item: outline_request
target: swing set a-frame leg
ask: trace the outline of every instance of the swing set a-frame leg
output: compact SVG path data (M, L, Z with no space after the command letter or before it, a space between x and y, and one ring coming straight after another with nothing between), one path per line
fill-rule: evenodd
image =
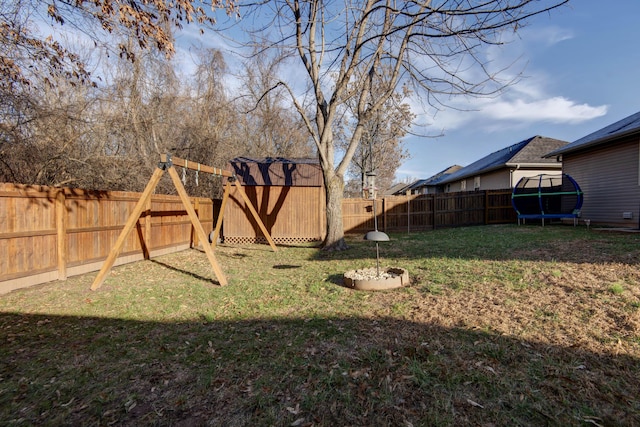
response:
M155 171L128 219L115 244L109 253L102 267L91 286L91 290L95 290L101 287L114 264L123 247L127 237L134 227L146 206L148 201L159 182L164 172L163 168L158 167ZM186 192L174 167L170 166L168 171L200 241L203 242L203 247L220 285L225 286L228 282L217 261L213 252L213 248L207 244L207 236L198 218Z
M191 203L184 187L174 167L170 166L168 171L176 188L190 219L198 237L202 243L202 245L211 265L218 280L221 286L227 285L227 280L215 257L212 247L208 243L208 237L201 224L194 209L191 205Z
M228 180L225 185L225 191L224 191L219 213L217 220L216 225L213 236L211 240L211 246L215 249L219 237L222 224L227 201L228 201L230 192L230 183Z
M147 204L147 202L160 180L164 172L161 168L157 168L151 178L134 209L129 217L114 246L109 253L102 267L91 286L91 290L96 290L103 284L106 277L123 247L127 237L134 227Z
M263 234L268 241L270 245L274 252L278 251L275 243L266 228L259 215L253 206L250 200L244 191L239 181L235 180L235 185L238 191L245 202L246 205L249 209L260 228Z
M260 228L264 236L267 240L274 252L277 252L277 247L274 241L253 205L243 189L242 186L238 180L234 180L234 183L238 192L249 209L254 219ZM216 246L222 222L222 219L229 196L230 190L230 182L227 182L225 186L225 190L224 192L219 215L211 244L212 248Z

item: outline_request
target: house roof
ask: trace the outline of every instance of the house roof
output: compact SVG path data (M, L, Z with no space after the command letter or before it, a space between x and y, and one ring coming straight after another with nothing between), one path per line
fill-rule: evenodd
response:
M419 188L427 186L432 186L437 185L440 181L444 179L449 175L463 168L459 165L454 165L449 167L426 179L417 180L405 188L403 188L403 191L409 190L413 190Z
M452 182L472 176L480 175L498 169L511 166L561 168L561 164L554 159L542 157L547 153L567 144L566 141L540 136L534 136L490 154L465 167L464 167L453 173L445 176L437 183L440 184Z
M422 184L428 186L437 184L451 174L454 173L463 168L462 166L458 165L452 165L429 178L425 180Z
M459 165L452 165L445 169L430 177L431 178L417 180L410 183L397 183L395 184L385 191L385 195L393 195L404 194L408 190L412 190L423 187L437 185L441 179L454 172L455 172L463 167Z
M404 190L413 190L417 188L425 186L428 179L421 179L415 181L405 188Z
M634 114L594 132L575 141L548 153L544 157L553 157L558 155L585 149L600 145L623 137L632 135L640 132L640 111Z
M415 183L409 183L409 184L400 182L402 183L396 183L386 190L384 192L385 195L396 195L396 194L404 192L407 188L413 185Z

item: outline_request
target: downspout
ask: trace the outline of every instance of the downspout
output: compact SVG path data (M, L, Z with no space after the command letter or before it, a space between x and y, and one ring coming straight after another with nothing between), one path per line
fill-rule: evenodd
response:
M510 169L510 188L513 189L514 187L513 177L513 173L518 170L519 170L520 166L520 164L516 164L515 167L515 169Z

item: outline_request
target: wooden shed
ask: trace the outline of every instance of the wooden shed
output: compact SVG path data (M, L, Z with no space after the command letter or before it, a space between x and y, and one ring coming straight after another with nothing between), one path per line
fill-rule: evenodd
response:
M318 159L308 158L263 158L259 159L240 157L230 161L228 167L236 176L274 241L278 244L293 244L318 241L323 241L326 232L325 195L322 172ZM225 243L260 243L266 241L258 225L254 220L242 198L233 189L225 208L222 235Z

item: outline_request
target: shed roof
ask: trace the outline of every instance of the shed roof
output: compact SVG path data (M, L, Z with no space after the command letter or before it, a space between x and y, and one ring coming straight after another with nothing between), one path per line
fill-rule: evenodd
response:
M233 172L243 185L252 186L311 186L316 187L323 186L323 179L322 170L317 158L292 158L272 157L260 158L238 157L229 161L229 169Z
M567 144L566 141L559 140L542 136L534 136L502 149L482 158L471 164L451 174L444 176L437 184L447 183L473 176L484 174L500 168L519 165L525 167L536 167L561 168L561 164L554 159L542 157L547 153Z
M548 153L545 157L552 157L571 152L582 150L604 144L623 137L632 135L640 132L640 112L636 113L614 123L592 133L566 145Z

